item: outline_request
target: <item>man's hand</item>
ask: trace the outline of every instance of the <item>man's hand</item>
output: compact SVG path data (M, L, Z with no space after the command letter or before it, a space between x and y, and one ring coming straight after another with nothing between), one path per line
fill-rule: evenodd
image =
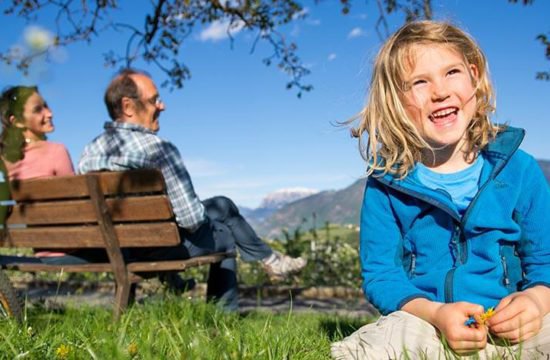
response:
M485 348L487 341L487 327L483 325L476 327L469 327L465 324L470 317L476 315L481 315L484 311L482 306L470 303L463 302L444 304L430 301L426 299L417 298L404 305L402 309L429 322L439 330L450 348L458 354L465 355L476 352Z
M516 343L527 340L538 333L541 329L543 317L548 313L550 305L550 289L543 286L537 286L520 292L514 293L502 299L496 308L495 313L486 323L491 333L500 338Z

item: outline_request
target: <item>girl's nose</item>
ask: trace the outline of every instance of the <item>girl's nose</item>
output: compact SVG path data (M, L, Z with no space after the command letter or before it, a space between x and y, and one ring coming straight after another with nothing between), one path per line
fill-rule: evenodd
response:
M442 101L448 98L449 94L448 88L447 87L444 83L443 81L435 81L437 82L433 82L432 89L432 100L435 101Z

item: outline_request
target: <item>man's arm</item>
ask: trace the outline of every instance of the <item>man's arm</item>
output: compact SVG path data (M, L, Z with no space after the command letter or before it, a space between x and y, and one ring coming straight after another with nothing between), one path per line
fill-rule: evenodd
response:
M172 144L166 141L161 141L152 156L153 160L161 171L164 177L167 188L167 193L173 208L177 223L183 228L191 232L195 230L205 221L206 217L205 208L196 194L189 174L184 164L178 149Z

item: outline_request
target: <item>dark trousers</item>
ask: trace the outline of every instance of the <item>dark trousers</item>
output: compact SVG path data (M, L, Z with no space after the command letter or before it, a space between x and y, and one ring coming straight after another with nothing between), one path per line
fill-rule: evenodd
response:
M252 228L240 214L236 205L226 197L219 196L203 201L207 214L208 221L202 225L199 229L191 234L183 234L187 241L183 244L192 256L202 255L205 250L211 252L228 251L233 252L238 249L242 259L246 261L257 261L267 257L272 254L271 248L259 238ZM211 264L208 279L207 299L218 302L227 310L236 310L238 305L237 263L235 258L228 258L219 263Z

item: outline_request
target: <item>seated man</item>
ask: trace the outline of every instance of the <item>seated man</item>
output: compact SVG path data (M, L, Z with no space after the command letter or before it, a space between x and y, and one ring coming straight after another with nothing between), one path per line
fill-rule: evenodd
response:
M227 197L215 197L201 202L194 190L191 179L178 150L172 143L162 139L156 135L159 129L159 115L165 108L154 83L147 74L130 69L124 69L112 80L106 91L104 99L110 116L112 120L104 124L105 131L86 146L78 165L78 173L105 170L117 171L144 168L156 168L161 171L166 182L167 192L183 239L180 247L164 249L135 249L125 255L132 258L152 260L189 258L219 251L234 251L236 247L245 261L262 261L264 268L270 277L283 277L302 270L307 262L301 258L292 258L274 251L260 239L239 212L235 204ZM236 310L238 305L236 266L235 257L210 266L207 295L208 299L220 302L227 310Z

